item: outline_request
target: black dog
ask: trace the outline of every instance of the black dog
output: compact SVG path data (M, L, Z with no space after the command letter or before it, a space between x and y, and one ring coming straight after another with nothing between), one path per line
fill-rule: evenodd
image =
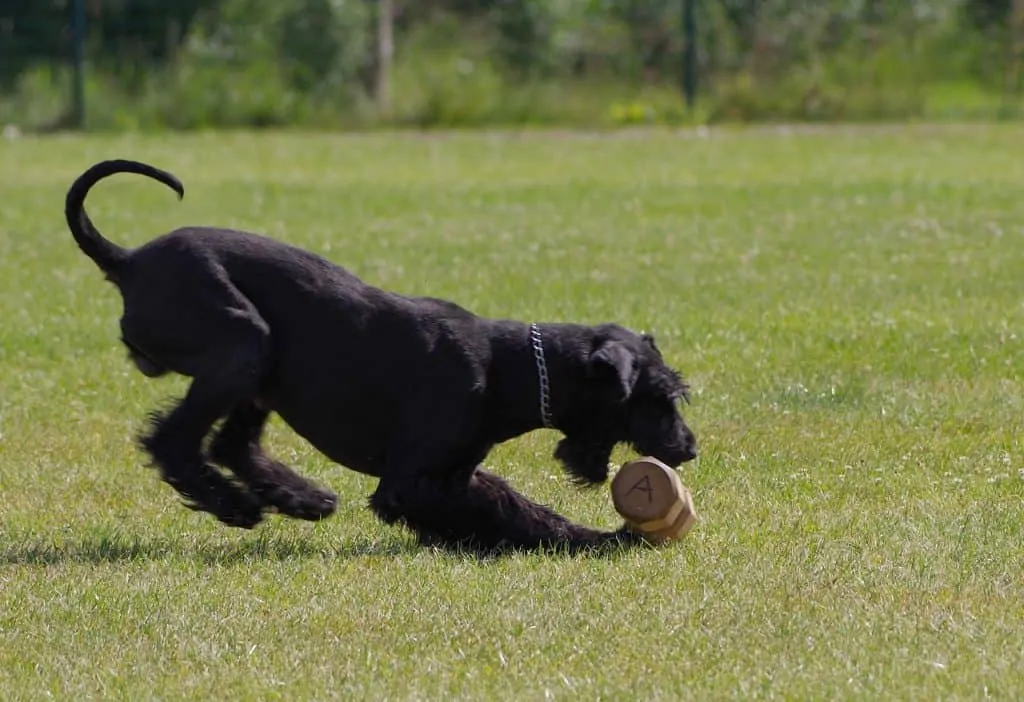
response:
M101 179L120 172L141 174L165 184L183 197L183 186L173 175L142 163L115 159L92 166L73 183L66 197L66 219L77 244L117 286L123 298L122 339L135 365L150 378L173 372L193 378L186 395L168 414L154 414L151 429L140 441L163 477L193 509L207 511L227 525L252 528L267 510L311 521L327 517L336 509L336 496L264 454L259 442L271 410L332 461L381 479L369 505L385 523L403 522L426 543L484 548L592 545L630 537L627 529L604 533L579 526L517 493L502 479L477 467L494 445L546 425L564 434L554 454L578 483L596 484L606 480L611 450L621 441L674 467L696 457L694 437L679 415L678 400L688 398L686 384L664 362L651 336L636 334L616 325L526 324L482 318L441 299L406 297L369 286L349 272L313 254L258 235L215 228L182 228L129 251L102 238L83 208L87 191ZM210 466L210 462L228 468L236 480ZM207 448L203 441L222 418Z

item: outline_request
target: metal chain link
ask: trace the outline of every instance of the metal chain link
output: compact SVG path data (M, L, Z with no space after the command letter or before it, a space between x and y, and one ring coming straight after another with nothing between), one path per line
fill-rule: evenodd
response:
M544 353L540 327L533 322L530 326L530 336L533 348L539 378L540 392L540 405L542 422L544 427L553 428L550 406L550 393L548 372Z

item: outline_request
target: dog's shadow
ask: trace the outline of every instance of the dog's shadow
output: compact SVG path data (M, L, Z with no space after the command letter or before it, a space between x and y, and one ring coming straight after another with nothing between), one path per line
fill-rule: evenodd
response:
M0 548L0 566L56 566L72 564L101 564L184 560L209 565L300 560L342 560L372 557L407 557L418 553L429 552L453 558L484 562L501 560L524 552L518 549L492 549L483 551L470 548L420 544L413 538L360 537L329 545L317 540L287 539L275 536L257 536L234 542L215 539L205 540L188 540L120 534L116 533L84 533L71 538L31 539L19 543L9 541ZM548 558L613 558L636 547L621 544L609 545L584 550L551 548L538 551Z
M114 534L84 534L68 539L36 540L19 543L9 543L0 548L0 566L28 565L47 566L74 564L100 564L183 560L212 565L224 565L261 561L272 562L319 559L330 560L379 556L396 557L411 554L419 548L414 542L386 538L349 540L335 545L325 545L319 541L289 540L272 537L255 537L233 542L216 539L206 540L187 540Z

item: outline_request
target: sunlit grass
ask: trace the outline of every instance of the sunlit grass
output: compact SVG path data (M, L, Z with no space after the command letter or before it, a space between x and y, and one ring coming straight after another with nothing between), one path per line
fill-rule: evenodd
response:
M1020 438L1024 407L1024 128L920 126L666 133L317 136L278 134L64 138L0 142L0 698L439 699L976 698L1024 695L1024 580L1021 576L1024 472ZM703 520L679 545L604 557L517 556L483 561L420 549L402 531L377 524L364 506L374 482L330 463L277 421L267 442L274 453L339 492L338 515L319 525L273 519L252 532L231 530L182 507L144 464L132 441L147 412L185 389L182 379L147 380L131 369L116 338L120 297L73 244L61 217L65 187L88 164L111 156L143 159L174 172L186 183L186 200L138 177L120 176L95 189L89 212L112 240L135 245L180 224L201 223L251 228L318 252L384 288L451 298L481 314L530 320L616 321L650 332L695 388L688 414L703 454L682 471ZM538 432L498 448L487 463L528 494L591 526L617 524L608 493L571 488L550 457L557 436Z

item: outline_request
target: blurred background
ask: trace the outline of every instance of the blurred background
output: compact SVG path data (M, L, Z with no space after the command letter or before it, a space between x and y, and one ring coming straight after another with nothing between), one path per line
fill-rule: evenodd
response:
M0 123L6 130L49 131L81 127L98 130L175 129L286 126L345 129L396 126L691 124L709 122L1011 119L1023 116L1024 0L0 0Z

